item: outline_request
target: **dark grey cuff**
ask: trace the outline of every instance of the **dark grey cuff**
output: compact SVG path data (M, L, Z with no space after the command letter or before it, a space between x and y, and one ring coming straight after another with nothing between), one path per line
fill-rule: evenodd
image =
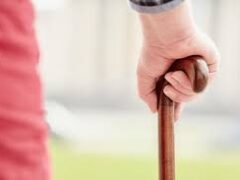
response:
M158 13L169 10L176 7L184 1L186 0L169 0L165 1L159 0L130 0L130 6L135 10L141 13Z

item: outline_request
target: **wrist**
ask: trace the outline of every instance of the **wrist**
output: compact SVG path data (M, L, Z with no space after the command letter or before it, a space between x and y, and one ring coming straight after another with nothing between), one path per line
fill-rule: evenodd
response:
M144 38L144 41L153 45L164 46L178 42L191 36L195 33L197 29L192 16L191 11L190 3L187 1L177 7L168 11L163 12L156 14L139 14L142 26Z

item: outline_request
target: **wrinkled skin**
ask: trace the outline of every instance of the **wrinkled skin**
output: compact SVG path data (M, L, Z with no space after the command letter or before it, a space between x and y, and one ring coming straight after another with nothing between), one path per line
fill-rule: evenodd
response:
M143 31L143 44L142 51L137 70L138 82L138 88L139 96L146 102L153 113L157 112L157 100L155 90L156 81L164 74L175 60L194 55L202 56L208 65L210 76L210 83L214 77L215 77L220 56L214 43L206 35L199 31L192 18L190 5L188 1L186 1L179 6L171 10L155 14L139 14L140 19ZM177 103L175 117L176 121L178 119L183 108L183 104L196 98L197 94L193 92L190 81L186 75L181 71L171 73L167 73L164 78L171 84L169 86L165 87L164 92L168 97Z

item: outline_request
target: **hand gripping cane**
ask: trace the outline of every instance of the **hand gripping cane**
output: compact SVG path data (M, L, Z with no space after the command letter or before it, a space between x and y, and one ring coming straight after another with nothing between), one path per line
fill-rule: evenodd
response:
M163 92L164 87L168 84L163 78L156 83L156 90L158 98L158 121L159 155L159 180L175 180L175 166L174 129L174 113L175 103L166 96ZM198 56L192 56L187 58L178 60L171 66L168 72L172 72L181 70L187 75L191 82L194 92L199 93L203 91L207 85L208 81L208 68L205 62Z

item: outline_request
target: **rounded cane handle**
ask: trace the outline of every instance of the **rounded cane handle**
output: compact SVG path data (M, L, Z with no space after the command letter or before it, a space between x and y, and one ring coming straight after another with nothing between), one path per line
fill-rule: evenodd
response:
M204 91L204 90L207 86L209 77L209 72L208 67L205 61L199 56L191 56L186 58L177 60L174 62L167 72L182 71L185 73L190 80L192 87L193 91L197 93ZM166 80L162 78L157 82L156 87L156 91L158 98L158 106L170 104L172 104L171 100L167 97L165 96L163 92L163 88L168 84Z

